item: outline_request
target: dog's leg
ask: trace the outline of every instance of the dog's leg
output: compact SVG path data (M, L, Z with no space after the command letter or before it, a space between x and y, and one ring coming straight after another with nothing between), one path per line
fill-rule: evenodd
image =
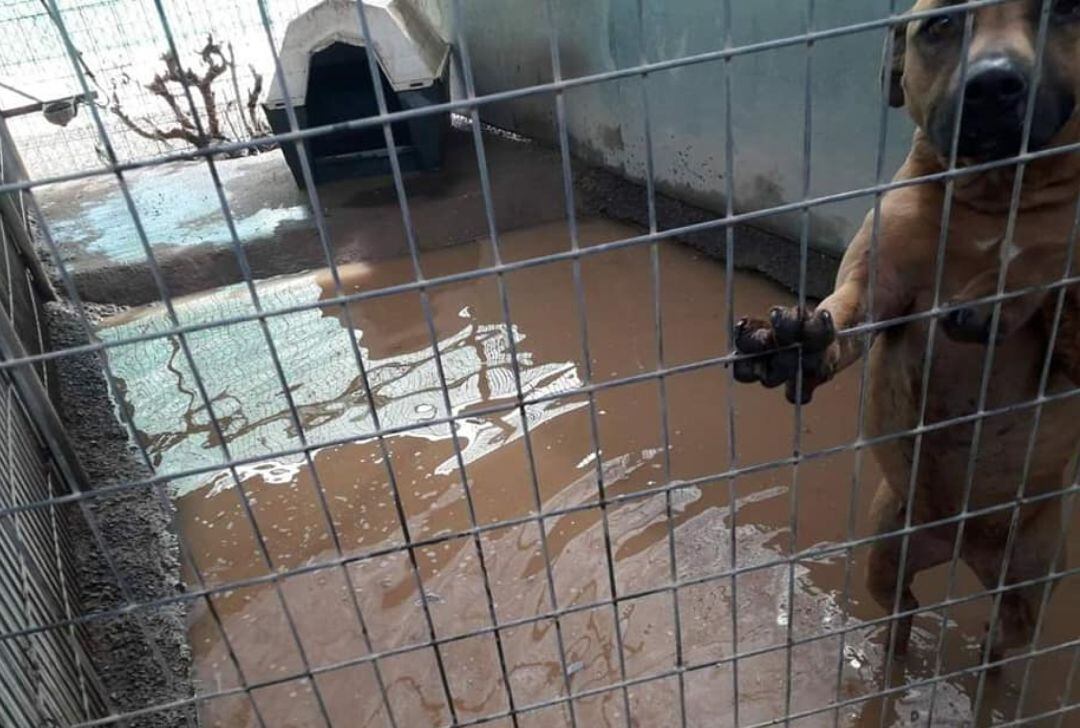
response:
M734 362L734 377L741 382L760 382L770 388L785 384L788 401L795 402L798 389L797 379L801 370L801 403L809 403L815 389L863 355L863 336L844 336L842 332L864 321L869 314L867 296L871 275L875 281L874 318L880 320L897 315L906 303L908 291L897 271L895 260L903 256L887 249L888 236L882 233L882 249L873 272L870 263L870 248L872 236L872 217L868 220L849 246L841 263L834 292L813 310L778 307L771 310L768 320L743 318L736 326L734 340L736 353L753 356Z
M1058 249L1032 248L1020 252L1009 264L1004 288L1004 292L1019 291L1051 283L1063 268L1064 253ZM955 341L982 344L988 344L991 332L994 303L974 303L950 311L943 319L942 324L945 334ZM1000 342L1025 325L1042 309L1050 296L1043 289L1002 301L996 340ZM992 297L997 294L999 271L991 268L975 277L950 302L950 306Z
M903 537L897 536L876 541L871 548L867 573L867 587L874 600L889 614L897 607L897 589L899 588L899 612L904 613L918 608L919 604L911 588L915 575L926 569L948 561L951 556L951 543L944 529L933 529L910 534L903 579L898 579L903 547ZM882 481L875 494L871 507L871 514L876 534L892 533L904 528L906 520L905 503L886 482ZM906 655L909 645L913 616L909 614L892 622L894 631L894 655L898 657Z
M1080 385L1080 288L1073 286L1067 291L1059 323L1058 333L1054 353L1054 366L1065 374L1073 384ZM1048 334L1055 314L1058 296L1054 294L1047 297L1044 313Z
M1008 590L1009 585L1043 579L1055 569L1060 571L1065 568L1063 548L1056 564L1052 563L1061 529L1061 500L1050 500L1031 507L1034 512L1024 513L1016 536L1004 584L1007 590L1002 595L994 634L988 636L983 655L991 664L1000 661L1007 651L1029 645L1034 635L1035 623L1045 587L1042 582ZM965 542L963 557L987 590L996 590L999 585L1005 545L1003 539L988 546L985 540Z
M994 303L980 303L953 309L942 319L942 327L947 336L954 341L981 344L989 343ZM1000 342L1028 322L1043 305L1047 295L1042 291L1002 301L996 341ZM997 290L997 271L989 271L972 280L949 305L953 306L968 301L973 301L994 296ZM1007 285L1006 290L1023 287Z

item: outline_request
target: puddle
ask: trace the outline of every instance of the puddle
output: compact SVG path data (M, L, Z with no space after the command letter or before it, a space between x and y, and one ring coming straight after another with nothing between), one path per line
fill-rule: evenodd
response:
M267 584L219 593L213 601L228 641L202 601L193 606L190 629L199 687L206 694L242 684L227 651L231 644L247 682L278 681L306 670L285 618L288 607L310 667L335 666L368 654L352 602L360 606L374 651L392 651L427 641L426 605L439 637L463 636L490 626L486 594L490 588L499 622L522 621L551 610L547 571L534 505L537 494L549 516L542 521L557 605L581 608L559 620L572 691L595 690L620 680L613 609L588 606L618 594L647 594L618 605L627 679L663 674L675 667L675 606L669 590L672 550L679 579L695 582L678 593L684 663L703 666L732 655L734 627L739 653L762 652L738 661L740 723L751 724L784 715L789 657L784 649L789 633L798 641L883 616L862 588L865 549L788 567L770 565L790 549L792 468L772 468L730 482L703 478L731 467L726 407L734 396L736 463L743 466L791 456L793 411L779 393L743 387L728 392L726 370L707 366L665 378L670 450L664 451L656 380L597 390L598 454L593 446L587 398L564 394L586 381L571 265L557 262L506 275L515 328L508 335L495 279L432 288L430 302L451 412L460 417L456 453L419 295L414 292L356 302L348 311L380 425L398 432L384 442L356 438L372 431L374 419L341 308L270 316L267 324L312 455L267 459L267 453L301 444L261 327L255 322L193 332L187 338L231 454L254 462L237 470L260 533L250 525L182 350L172 338L111 349L124 398L161 473L207 470L172 481L186 543L211 586L327 560L341 552L368 558L280 580L280 594ZM452 640L441 648L458 721L473 720L508 709L496 646L501 646L516 707L560 698L564 683L553 623L544 619L489 633ZM588 258L581 265L593 376L600 383L657 368L649 250L635 248ZM662 249L662 313L667 367L725 354L723 267L673 244ZM882 689L885 630L868 626L848 633L800 643L790 653L792 711L809 711ZM336 726L382 726L388 723L370 662L255 690L252 696L268 726L320 725L316 690ZM844 540L855 456L843 453L798 468L797 549ZM836 715L840 726L920 725L934 700L934 725L970 725L976 680L966 677L897 692L895 700L854 702ZM377 661L398 726L437 726L452 721L431 648L393 654ZM857 369L820 391L804 414L802 448L813 451L851 441L856 433ZM724 663L686 672L683 686L690 725L713 725L734 708L731 665ZM988 604L981 600L948 611L943 669L950 673L974 665ZM678 682L668 677L632 687L627 693L634 726L678 723ZM1024 715L1056 709L1072 653L1056 652L1035 662ZM327 274L260 281L263 309L291 307L333 295ZM245 289L234 287L176 302L180 321L197 324L252 311ZM918 618L910 659L894 670L894 681L918 682L932 676L942 615ZM567 249L564 226L554 225L503 236L503 258L514 260ZM435 276L492 264L487 242L424 254L425 274ZM1075 638L1070 615L1080 601L1080 589L1069 580L1058 589L1043 632L1044 647ZM408 260L343 268L347 291L370 290L409 280ZM574 701L577 725L626 725L622 694L613 690ZM987 715L1012 721L1024 669L1012 664L987 688ZM736 309L757 312L792 298L760 278L736 276ZM250 701L239 695L202 704L204 726L257 725ZM163 330L167 321L158 307L117 318L101 335L111 340ZM609 495L626 496L673 481L695 482L670 494L675 549L669 548L668 501L655 493L598 509L599 474ZM866 535L865 512L878 477L867 457L856 493L856 536ZM411 540L432 543L415 549L422 593L410 568L387 466L392 468ZM619 239L636 231L595 219L581 224L584 245ZM460 535L470 524L466 485L480 525L514 523L484 530L480 540L489 583L485 585L474 540ZM929 603L943 595L945 571L939 568L917 579L915 591ZM544 402L526 407L528 442L517 404L510 335L518 355L523 393ZM522 715L521 725L568 725L563 707ZM737 566L760 566L739 576L734 600L731 580L707 578L730 569L733 531ZM831 710L799 720L799 726L834 725ZM610 574L605 557L605 515L614 561ZM958 594L979 588L965 570ZM847 568L853 571L850 599L842 593ZM260 535L273 563L268 567L258 548Z
M325 317L319 308L270 318L267 325L273 352L261 324L252 322L193 332L185 338L233 459L249 458L273 450L286 450L299 444L295 422L300 419L308 444L345 440L376 429L351 338L337 319ZM139 426L159 457L159 472L174 473L197 467L222 450L209 411L200 403L199 384L177 339L159 338L116 349L111 362L123 376L127 397L140 412ZM514 398L516 391L509 338L505 325L469 322L437 343L452 414ZM373 359L362 329L354 331L357 347L383 429L412 427L423 421L447 418L436 358L429 348ZM518 351L522 394L530 398L550 396L582 385L573 362L534 363L523 334L514 326L512 335ZM520 419L515 411L499 418L466 418L456 427L466 465L523 436ZM254 311L248 289L242 284L184 301L177 314L181 323L234 319ZM315 304L323 293L315 275L264 282L257 293L266 311ZM171 319L158 311L102 331L104 339L123 339L168 330ZM530 409L531 424L538 425L585 403L558 404L550 401ZM452 432L448 423L407 429L405 436L430 441L449 441ZM206 479L195 476L176 480L173 488L179 496L199 487ZM272 464L276 471L290 470L304 461L302 454ZM212 493L230 486L233 481L228 471L214 476ZM434 475L451 475L458 465L453 457L434 468ZM241 466L244 479L262 474L268 465ZM275 355L289 386L287 397L274 362ZM137 403L153 401L154 408L139 407Z
M152 246L179 247L209 244L230 244L232 240L209 169L203 164L187 164L138 170L127 175L128 187L146 237ZM45 204L53 236L64 248L79 250L78 255L71 256L77 267L95 259L103 259L113 263L136 263L146 259L140 236L119 185L109 177L85 182L72 199L45 194ZM311 218L305 197L298 193L293 194L294 199L280 199L256 208L250 205L247 178L262 179L265 175L276 171L271 165L278 160L276 155L235 161L216 166L233 215L237 238L244 242L270 237L283 225L303 223Z

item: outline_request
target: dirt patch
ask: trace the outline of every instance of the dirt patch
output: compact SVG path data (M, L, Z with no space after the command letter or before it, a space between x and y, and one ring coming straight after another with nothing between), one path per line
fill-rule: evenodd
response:
M191 652L185 631L185 605L177 604L85 623L92 643L92 658L115 710L121 713L191 697ZM167 508L152 490L138 489L87 500L87 507L134 601L141 603L183 592L178 557L178 543ZM55 361L61 417L93 488L146 478L151 473L133 456L128 435L117 422L97 354L84 354L61 357ZM76 543L78 597L84 614L121 609L128 604L79 507L70 508L71 537ZM86 334L71 309L59 304L48 304L45 309L51 348L62 349L87 344ZM125 725L158 728L195 725L194 709L185 706L125 721Z

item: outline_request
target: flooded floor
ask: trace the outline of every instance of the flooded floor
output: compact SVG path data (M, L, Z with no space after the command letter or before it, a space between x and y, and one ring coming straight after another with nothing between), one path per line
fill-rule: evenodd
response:
M209 587L357 555L359 560L222 592L193 606L190 625L199 689L204 695L248 684L270 685L200 705L205 726L324 726L320 701L334 726L391 725L377 682L382 679L396 726L434 726L471 721L563 697L569 681L578 726L676 726L682 689L690 726L742 725L781 718L789 697L793 713L849 702L792 722L797 725L906 726L932 725L971 725L977 678L967 676L897 690L890 701L857 699L883 689L887 627L858 625L884 616L863 589L864 547L789 567L774 563L795 549L844 541L853 515L855 537L868 535L865 514L878 477L868 456L852 486L856 459L851 452L726 480L706 476L792 455L794 413L779 391L727 387L727 369L706 365L667 377L600 389L595 395L597 458L587 397L568 393L588 380L570 262L530 267L505 276L514 329L508 336L495 277L433 288L428 301L440 347L434 358L420 294L412 292L272 317L267 324L311 458L266 456L303 444L260 325L250 322L192 332L187 340L202 378L197 383L177 341L166 338L113 348L110 355L141 436L163 474L203 468L173 481L185 543ZM585 258L581 272L593 379L599 383L653 371L658 366L650 252L645 246ZM724 266L670 243L660 253L664 366L689 364L726 354ZM893 686L934 677L939 634L946 624L941 672L949 675L977 664L988 598L917 618L910 657L892 670ZM1026 663L1013 663L987 682L979 724L1039 714L1059 707L1074 650L1055 650L1033 661L1024 705L1018 703ZM801 448L815 452L856 438L857 366L820 391L804 412ZM263 309L292 307L335 295L333 280L323 273L258 283ZM252 300L241 286L176 302L183 323L211 322L249 312ZM1075 639L1080 582L1063 580L1047 612L1040 648ZM530 258L569 247L564 224L507 234L501 241L503 260ZM492 265L491 246L482 242L423 254L424 275L431 277ZM342 268L345 292L375 289L413 279L409 260ZM761 312L792 297L760 277L736 277L736 311ZM114 340L166 328L167 320L158 307L116 318L100 335ZM592 245L637 233L608 221L583 222L582 243ZM520 715L522 726L571 725L565 702ZM921 575L915 591L926 605L944 598L946 568ZM527 408L527 434L516 402L515 349ZM347 327L351 323L370 385L372 413ZM672 481L692 484L671 492L670 507L662 493L626 498ZM954 597L978 592L976 580L962 567ZM233 473L212 467L224 459L223 444L231 457L251 460ZM198 393L204 386L225 439L221 442ZM374 428L396 431L384 442L352 439ZM601 486L620 501L605 511L597 506ZM729 450L728 398L735 409L734 454ZM460 418L456 441L444 422L447 407ZM412 649L430 639L425 607L441 646ZM734 534L735 566L757 568L728 579ZM661 403L665 401L670 448L663 447ZM626 691L604 689L624 676L636 683ZM503 630L491 632L488 592ZM686 674L675 677L678 632ZM687 587L665 591L674 571ZM841 641L833 632L845 623L856 627ZM478 538L467 535L472 515L481 527ZM1069 547L1076 564L1080 528ZM536 524L536 498L548 517ZM738 651L737 686L729 657ZM620 604L610 607L612 576ZM246 495L258 530L244 513ZM572 609L555 623L547 613ZM374 663L356 659L390 651Z

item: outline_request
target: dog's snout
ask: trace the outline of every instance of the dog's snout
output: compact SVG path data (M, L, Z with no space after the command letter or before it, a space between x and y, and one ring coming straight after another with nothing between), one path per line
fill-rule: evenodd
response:
M1037 88L1033 88L1034 82L1032 65L1023 59L1002 53L974 58L967 68L962 81L952 83L948 92L942 95L931 119L928 130L935 145L943 154L948 155L953 144L955 124L959 122L958 156L979 159L996 159L1014 155L1021 151L1026 134L1028 149L1039 149L1049 143L1073 112L1074 102L1070 90L1047 80L1045 72ZM1024 130L1027 118L1031 119L1030 130ZM962 112L959 121L956 113Z
M1029 88L1029 75L1026 69L1013 60L1005 56L995 56L973 62L968 70L965 92L965 104L986 111L998 110L1005 111L1011 110L1025 101Z
M1008 111L1025 102L1029 88L1028 74L1015 63L1008 59L999 57L977 62L969 70L965 93L967 105L988 111L997 110Z

